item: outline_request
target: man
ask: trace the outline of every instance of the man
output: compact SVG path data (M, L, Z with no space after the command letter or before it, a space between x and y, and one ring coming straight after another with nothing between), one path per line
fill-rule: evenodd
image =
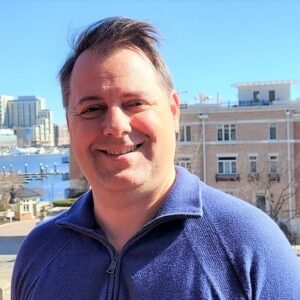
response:
M155 31L148 23L122 18L110 18L99 22L86 29L77 40L74 50L60 71L62 91L73 153L81 169L91 186L91 191L80 197L69 210L52 220L35 228L24 242L17 258L13 275L12 290L13 299L281 299L300 299L300 264L286 239L278 228L264 213L244 202L207 186L184 169L174 167L175 135L179 126L179 100L166 67L156 48L158 43Z

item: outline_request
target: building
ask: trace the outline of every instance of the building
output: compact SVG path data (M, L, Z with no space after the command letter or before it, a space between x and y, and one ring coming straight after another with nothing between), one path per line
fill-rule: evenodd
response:
M14 131L17 137L17 145L18 147L22 147L24 148L29 147L32 145L33 137L33 128L31 127L19 127L14 130Z
M0 149L3 148L9 148L17 146L17 137L12 129L9 129L3 128L1 129L0 130Z
M10 191L10 199L9 206L13 209L8 209L12 211L13 211L13 217L17 220L28 220L33 219L38 215L40 214L40 211L37 211L38 204L39 202L40 196L41 195L30 189L22 187L20 187L16 189L12 188Z
M38 116L41 110L45 109L45 99L35 96L20 96L15 100L9 100L7 104L7 112L8 116L6 126L10 128L23 127L30 127L37 124Z
M68 129L67 125L54 125L54 145L57 146L69 146L70 142L70 138Z
M178 144L176 155L176 164L184 166L196 174L206 183L224 191L239 197L257 206L271 215L286 222L296 231L300 232L300 192L296 184L300 179L300 102L290 100L292 81L264 81L262 82L239 83L232 86L238 88L238 103L224 106L220 102L215 104L203 103L190 105L186 104L181 105L181 122L180 131L177 138Z
M38 117L36 123L36 125L33 125L33 142L32 140L33 145L44 146L54 146L54 133L53 116L53 112L47 109L44 109L39 112Z
M15 129L18 139L18 146L54 146L53 112L45 108L45 98L34 96L20 96L16 99L10 96L1 96L0 109L2 120L2 127Z
M4 128L6 123L7 123L7 103L9 100L13 100L15 98L12 96L0 95L0 128Z

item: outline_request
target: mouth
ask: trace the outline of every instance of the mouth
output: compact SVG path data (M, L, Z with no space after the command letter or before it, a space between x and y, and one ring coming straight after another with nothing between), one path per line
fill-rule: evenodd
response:
M134 152L142 146L142 144L143 143L128 147L113 148L111 149L101 150L99 151L107 155L112 156L118 156L123 155Z

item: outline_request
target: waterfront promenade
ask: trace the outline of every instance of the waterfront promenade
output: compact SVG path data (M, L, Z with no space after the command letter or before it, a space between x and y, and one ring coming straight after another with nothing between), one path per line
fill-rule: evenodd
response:
M19 248L21 243L29 232L34 228L39 219L33 219L35 220L19 221L15 221L10 223L0 224L0 300L10 300L10 284L12 272L17 252Z

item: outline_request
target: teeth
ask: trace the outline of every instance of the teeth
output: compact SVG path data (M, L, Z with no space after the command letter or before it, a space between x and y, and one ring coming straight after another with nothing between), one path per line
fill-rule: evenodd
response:
M118 149L112 150L106 150L105 152L110 155L120 155L132 152L136 150L137 148L137 146L133 146L125 149L116 150Z

